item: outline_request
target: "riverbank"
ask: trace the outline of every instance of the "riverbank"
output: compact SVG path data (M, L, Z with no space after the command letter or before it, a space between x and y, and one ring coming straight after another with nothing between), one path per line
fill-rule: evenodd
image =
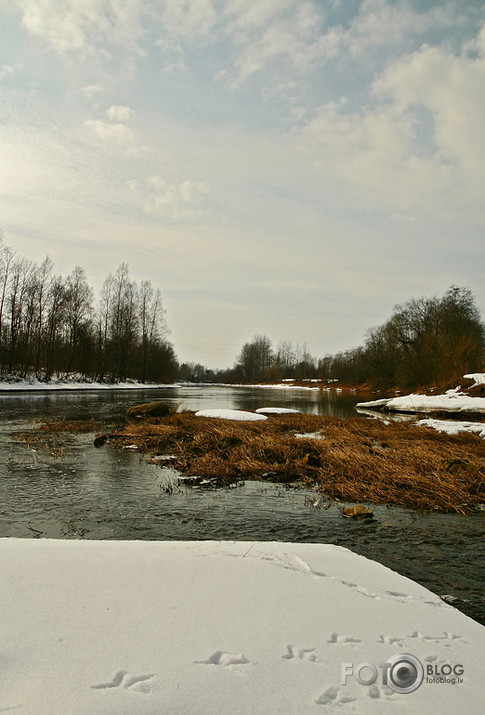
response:
M16 392L55 391L81 391L104 390L127 390L156 389L174 387L178 386L175 384L164 384L142 383L134 381L127 381L115 383L109 383L75 379L58 378L47 381L42 381L35 378L18 378L12 376L0 380L0 393Z
M163 418L129 422L125 428L97 437L96 446L107 443L112 447L139 450L155 462L168 464L185 477L185 483L207 487L226 486L247 479L298 484L316 489L325 500L394 505L411 508L465 514L479 509L485 500L485 442L472 433L450 435L431 428L407 423L394 423L358 418L344 420L308 414L273 414L261 421L237 421L200 416L182 411Z
M353 393L375 395L387 395L372 402L379 406L394 399L401 399L403 389L398 386L383 390L372 384L366 383L358 385L344 382L334 379L295 379L291 378L275 383L262 383L233 385L238 387L284 390L304 390L343 393ZM471 373L463 375L459 386L447 384L428 388L417 388L416 393L406 397L412 397L416 396L423 397L427 395L434 398L438 398L448 394L458 393L465 396L474 397L485 397L485 373Z
M424 587L348 550L331 545L252 542L106 542L0 539L2 570L0 610L3 627L0 708L38 715L95 713L244 713L251 712L310 713L341 706L359 713L387 713L394 708L403 713L430 713L479 712L485 695L481 666L485 628L446 604ZM423 683L411 693L401 693L394 679L383 685L381 663L410 653L424 667ZM374 663L378 673L374 684L361 685L354 676L359 663ZM342 680L343 663L353 663L353 674ZM441 671L447 676L439 683Z

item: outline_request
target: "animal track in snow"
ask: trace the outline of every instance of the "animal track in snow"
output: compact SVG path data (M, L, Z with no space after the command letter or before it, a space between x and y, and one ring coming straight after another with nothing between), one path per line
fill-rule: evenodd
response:
M307 660L313 662L317 662L316 648L300 648L296 646L289 644L287 645L288 653L282 656L283 659L291 660L295 659L302 660Z
M447 662L446 660L434 654L426 656L422 659L422 660L428 663L432 664L436 666L441 666Z
M467 641L462 638L462 636L449 633L450 632L443 632L443 635L439 636L429 636L419 631L414 631L413 633L407 636L407 638L416 639L421 640L425 642L439 643L443 643L444 647L448 648L452 647L450 646L457 641L461 641L461 643L467 643Z
M196 660L195 663L213 665L225 666L247 664L251 661L248 659L241 653L237 655L218 650L204 660Z
M400 637L393 637L389 635L385 634L381 634L377 642L382 644L389 645L395 645L399 647L404 647L404 638Z
M345 693L341 693L339 688L333 686L330 687L315 700L315 703L319 705L329 706L338 706L353 702L357 699Z
M125 675L126 675L128 671L120 670L115 675L111 681L91 686L94 689L104 689L111 688L120 687Z
M342 644L354 646L363 642L359 639L354 638L351 636L340 635L337 633L333 633L327 643L334 644Z
M373 699L381 699L383 696L385 700L389 700L391 697L396 696L396 693L387 686L382 686L382 688L375 684L368 686L367 695ZM394 701L398 700L400 698L395 698Z
M138 675L130 676L127 671L119 669L111 681L90 686L94 689L107 689L116 688L131 689L140 692L147 693L151 691L151 685L147 682L156 676L154 674Z
M427 597L409 594L404 592L383 589L378 591L373 591L354 582L342 579L312 568L310 564L298 556L289 555L284 553L276 554L263 553L254 557L266 561L271 562L276 566L301 573L305 573L315 577L324 578L339 585L344 586L365 597L378 600L387 599L409 602L419 602L438 608L449 606L436 596L436 600L431 600Z

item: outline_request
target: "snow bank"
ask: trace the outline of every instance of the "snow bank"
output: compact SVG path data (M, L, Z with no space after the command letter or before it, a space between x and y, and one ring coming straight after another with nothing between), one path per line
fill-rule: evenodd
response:
M99 390L128 390L155 389L177 387L179 386L175 384L151 384L132 382L122 382L114 384L109 384L94 382L78 382L66 380L51 381L47 383L33 379L31 380L22 380L13 382L5 381L0 381L0 392L27 391L77 391L82 390L86 391Z
M301 390L306 391L310 390L317 391L321 388L314 386L304 386L291 384L290 382L284 382L284 384L279 383L275 384L250 384L246 385L236 384L232 385L233 387L244 388L258 388L265 389L288 390Z
M485 423L461 421L444 420L424 419L418 421L418 425L431 427L437 430L451 435L455 435L461 432L472 432L485 439Z
M447 411L450 412L485 412L485 398L477 397L471 397L456 390L449 390L445 394L428 396L428 395L412 394L400 397L357 403L356 408L373 408L410 413Z
M34 715L105 713L129 714L316 713L335 708L357 713L480 713L485 699L482 662L485 645L485 629L419 585L341 547L328 545L239 542L114 542L0 539L0 597L1 647L0 710L13 710ZM461 684L425 682L411 694L401 694L383 685L381 664L402 653L412 654L433 671L463 670ZM354 677L360 663L374 663L379 675L373 685L360 685ZM353 664L354 675L341 682L342 663ZM360 676L368 678L371 671L364 669Z
M276 407L263 407L257 409L255 413L262 414L300 414L300 411L295 409Z
M268 418L263 415L261 415L250 412L240 410L211 408L202 410L196 412L195 415L202 417L219 418L238 421L252 421L265 420Z
M473 386L485 384L485 373L473 373L469 374L465 374L463 377L467 379L472 379L474 380L474 384Z

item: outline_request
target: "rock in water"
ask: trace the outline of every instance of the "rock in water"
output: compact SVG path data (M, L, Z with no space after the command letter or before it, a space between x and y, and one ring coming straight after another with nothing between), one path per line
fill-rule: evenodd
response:
M103 434L98 436L97 436L94 441L94 445L97 449L101 447L105 444L108 439L107 435Z
M342 514L343 516L353 518L373 518L373 512L366 507L362 505L356 505L356 506L345 508L343 509Z
M132 419L147 419L153 417L163 417L167 416L172 412L173 406L164 401L158 401L154 402L146 403L127 408L126 416Z

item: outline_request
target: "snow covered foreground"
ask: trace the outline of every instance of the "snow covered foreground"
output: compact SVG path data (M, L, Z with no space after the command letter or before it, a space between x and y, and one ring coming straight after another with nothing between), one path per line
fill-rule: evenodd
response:
M0 668L0 710L39 715L110 713L211 713L316 713L334 710L359 713L480 713L485 699L482 662L485 645L485 629L414 582L345 549L332 545L238 542L114 542L0 539ZM400 652L413 655L427 668L447 673L451 667L462 673L463 683L426 683L410 694L397 693L382 684L381 664ZM353 675L341 683L341 663L352 664L354 675L363 663L374 663L379 675L374 685L360 685ZM363 669L359 674L367 679L370 671Z

